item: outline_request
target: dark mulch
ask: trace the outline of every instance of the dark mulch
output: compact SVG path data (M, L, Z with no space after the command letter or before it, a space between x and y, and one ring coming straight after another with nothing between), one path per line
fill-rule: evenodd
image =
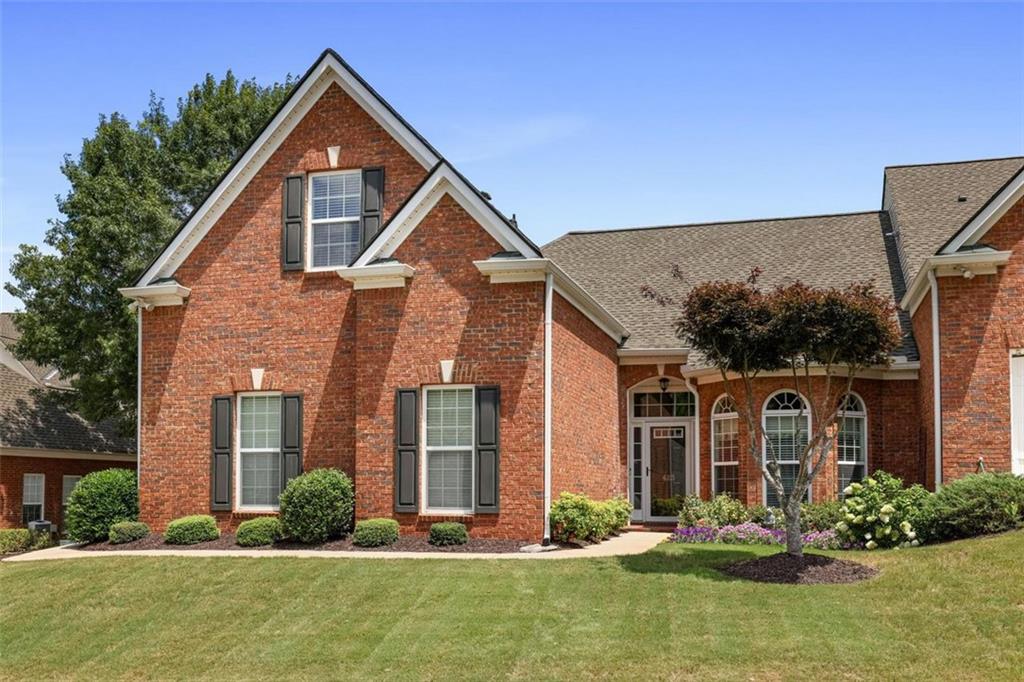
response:
M805 554L801 558L782 552L769 556L730 564L722 568L722 572L735 577L761 582L795 584L831 584L852 583L871 578L878 574L878 569L859 563L813 554Z
M236 544L235 533L223 533L218 540L190 545L167 545L160 534L152 534L137 541L116 545L106 542L93 543L80 548L89 551L109 551L163 549L188 550L217 549L253 549L257 550L278 549L289 549L351 551L355 552L368 551L446 552L455 553L472 552L485 553L503 553L518 552L520 548L530 543L526 541L472 538L464 545L438 547L428 543L426 536L403 536L393 545L384 547L364 548L353 545L350 536L320 544L310 545L293 542L279 542L272 546L258 547L242 547Z

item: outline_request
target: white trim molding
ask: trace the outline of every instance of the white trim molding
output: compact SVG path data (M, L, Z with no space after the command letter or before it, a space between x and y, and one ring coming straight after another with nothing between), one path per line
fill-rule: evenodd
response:
M172 281L164 283L135 287L125 287L117 289L122 296L132 300L141 307L148 310L160 306L181 306L191 293L191 289Z
M52 449L42 448L27 448L0 446L0 457L23 457L57 459L106 461L121 462L136 462L136 455L132 453L118 453Z
M385 262L362 266L355 266L334 269L340 277L352 283L355 290L360 290L386 288L404 288L407 280L413 277L415 269L407 264L396 262Z
M490 204L483 199L447 162L441 162L421 186L392 218L354 263L354 267L365 266L379 259L392 257L397 249L445 195L449 195L490 235L507 251L515 251L528 256L540 256L535 248L515 231Z
M888 367L868 368L855 373L855 378L887 381L902 380L917 380L921 363L916 362L896 362ZM694 380L698 386L722 382L721 372L716 368L695 368L684 365L679 368L683 376ZM779 370L759 373L756 379L769 378L792 378L792 370ZM825 367L813 366L808 369L809 376L826 376ZM731 372L727 375L730 381L740 379L740 374ZM835 371L843 372L842 368Z
M933 256L926 260L900 302L901 307L913 315L927 293L931 281L929 273L933 271L936 277L961 277L969 279L979 275L992 275L998 273L998 268L1006 264L1012 255L1012 251L997 251L985 249L974 251Z
M666 348L656 349L634 348L620 348L617 352L619 359L619 365L623 366L630 365L685 365L688 360L689 349L680 348L676 349ZM658 373L663 374L663 370Z
M487 276L492 284L528 282L545 282L551 274L553 290L579 310L617 343L621 343L629 334L628 330L608 311L581 286L550 259L544 258L493 257L489 259L474 261L474 264L483 275Z
M942 254L956 254L962 247L976 244L1003 215L1024 196L1024 169L1022 169L993 197L975 215L969 222L965 224L941 251Z

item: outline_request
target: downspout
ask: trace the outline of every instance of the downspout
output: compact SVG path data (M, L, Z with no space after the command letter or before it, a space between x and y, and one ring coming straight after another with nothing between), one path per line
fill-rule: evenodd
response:
M553 285L553 276L550 272L545 275L544 347L544 523L542 544L549 545L551 537L550 516L552 480L552 323Z
M142 420L142 340L143 318L143 306L136 304L137 324L137 401L136 410L137 414L136 437L136 477L137 491L140 491L141 486L140 482L141 476L141 442Z
M931 292L931 324L932 358L933 404L934 460L934 470L935 489L938 490L942 483L942 429L941 378L941 367L939 329L939 297L937 280L934 269L928 269L928 276Z

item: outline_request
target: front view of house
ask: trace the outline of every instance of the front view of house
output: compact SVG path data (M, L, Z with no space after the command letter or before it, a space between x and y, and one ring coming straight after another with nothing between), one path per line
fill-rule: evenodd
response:
M132 287L121 291L138 305L140 348L139 472L142 519L158 530L181 515L212 512L226 529L254 515L273 513L283 485L304 470L335 466L355 480L357 518L393 516L411 533L441 519L460 519L476 537L545 538L550 500L566 490L601 498L630 496L636 521L673 520L680 495L729 493L750 504L775 504L756 466L743 450L746 434L717 371L704 365L673 333L674 310L643 298L641 286L681 294L671 268L679 266L688 282L741 279L758 266L767 285L798 279L812 286L839 286L869 280L900 304L903 340L890 365L863 372L854 382L832 464L809 491L811 500L834 498L845 484L879 468L930 487L984 467L1024 474L1024 158L886 168L881 210L849 214L568 234L539 247L446 160L336 54L327 50L309 70L268 125ZM788 437L808 415L784 376L765 375L754 384L767 437L795 458L798 445Z

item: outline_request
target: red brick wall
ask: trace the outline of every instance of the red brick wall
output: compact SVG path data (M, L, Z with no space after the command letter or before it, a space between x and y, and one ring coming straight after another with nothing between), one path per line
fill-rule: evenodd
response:
M987 470L1010 471L1009 353L1012 349L1024 347L1024 201L1020 201L995 224L980 241L998 250L1014 252L1009 263L995 275L979 276L969 280L958 277L939 277L941 371L942 375L941 398L943 418L943 480L954 480L977 470L979 458L983 458ZM920 307L925 308L930 302L926 299Z
M210 402L213 395L251 389L250 368L265 368L264 388L304 393L304 463L306 468L333 466L355 473L355 302L350 285L332 273L281 272L280 259L282 182L286 175L328 169L327 146L341 145L340 169L385 165L384 219L389 218L426 175L426 171L337 86L331 87L274 153L175 274L176 279L193 290L184 307L159 307L144 313L141 494L142 518L158 530L178 515L209 512ZM222 527L229 528L245 517L218 512Z
M622 464L620 452L617 376L617 343L558 293L553 293L552 361L552 400L553 422L552 445L552 496L554 500L563 491L584 493L595 499L605 499L626 493L626 470Z
M356 291L356 463L357 517L396 516L405 530L425 531L438 517L394 514L393 481L394 442L393 421L395 390L441 383L439 361L455 360L453 383L500 385L500 514L458 519L466 522L474 536L540 540L543 530L543 356L544 283L491 284L471 262L476 259L485 259L502 248L448 195L440 201L396 252L394 257L416 269L407 287Z
M136 469L134 462L13 456L3 455L0 459L0 528L11 528L22 527L22 499L23 477L25 473L44 474L44 518L57 524L61 522L61 507L64 475L72 475L83 476L92 472L110 468Z

